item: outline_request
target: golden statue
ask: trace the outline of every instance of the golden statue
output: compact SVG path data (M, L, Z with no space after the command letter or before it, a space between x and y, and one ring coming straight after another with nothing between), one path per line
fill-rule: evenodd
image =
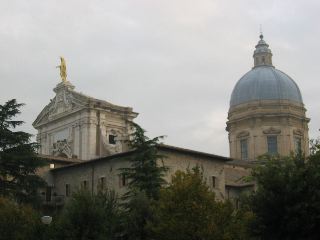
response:
M66 66L65 59L62 57L60 57L61 63L60 65L55 68L59 68L60 70L60 75L63 82L66 82L67 81L66 77L67 79L67 75Z

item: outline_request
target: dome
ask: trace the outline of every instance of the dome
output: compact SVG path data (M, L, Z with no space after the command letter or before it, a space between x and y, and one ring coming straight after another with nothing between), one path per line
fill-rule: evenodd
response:
M230 106L233 106L251 101L258 100L288 100L300 103L303 103L301 94L299 89L296 83L287 75L271 66L261 66L254 68L243 76L237 83L233 90L231 97Z
M272 64L272 54L268 44L263 39L263 35L260 35L260 40L256 46L253 57L254 57L254 66L252 70L247 73L238 81L233 90L230 102L230 107L256 100L287 100L303 104L301 93L296 83L287 75L281 71L277 70Z

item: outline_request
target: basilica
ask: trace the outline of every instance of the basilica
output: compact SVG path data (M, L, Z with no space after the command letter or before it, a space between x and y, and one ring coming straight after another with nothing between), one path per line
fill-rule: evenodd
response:
M252 69L241 77L232 91L226 129L228 133L230 152L230 157L226 157L162 144L158 148L159 152L166 157L158 164L163 164L169 168L165 178L170 183L171 175L178 170L185 170L197 165L202 167L205 180L209 187L219 200L230 199L236 202L239 195L246 191L252 191L255 186L253 182L244 181L244 176L250 175L250 170L257 161L259 156L265 154L286 156L292 153L301 151L308 155L308 124L309 120L306 116L306 111L298 85L285 73L275 68L272 62L272 53L262 34L253 54L254 63ZM65 62L61 57L60 73L62 81L54 88L55 96L44 108L37 117L33 124L34 128L38 131L37 140L40 145L39 156L48 162L48 166L38 171L48 183L46 189L40 190L44 205L55 206L63 205L75 190L86 189L94 194L102 188L114 189L117 193L122 194L126 191L127 180L119 169L131 166L127 158L135 151L128 148L125 140L129 139L132 129L130 123L139 115L130 107L119 106L108 102L90 97L76 91L74 85L67 80Z

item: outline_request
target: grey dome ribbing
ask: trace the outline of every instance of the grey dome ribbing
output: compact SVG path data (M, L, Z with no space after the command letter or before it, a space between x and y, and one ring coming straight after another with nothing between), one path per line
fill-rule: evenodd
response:
M269 66L260 66L256 67L244 75L237 83L233 90L231 97L230 106L233 106L251 101L260 100L289 100L300 103L303 103L301 94L299 89L297 85L289 76L273 67Z

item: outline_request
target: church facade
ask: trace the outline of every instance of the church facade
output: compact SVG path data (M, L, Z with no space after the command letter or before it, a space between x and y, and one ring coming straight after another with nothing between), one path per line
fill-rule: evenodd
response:
M89 97L74 90L75 87L68 81L62 81L53 89L56 95L42 111L32 125L38 130L37 139L41 147L39 151L40 154L56 156L56 157L75 158L83 160L88 160L104 156L122 152L128 150L124 143L127 140L130 133L130 123L138 114L132 111L132 108L119 106L100 100Z
M215 192L217 199L237 199L242 192L254 190L254 183L243 181L244 177L249 175L252 168L260 155L267 153L273 155L277 154L285 156L295 152L303 152L308 155L308 124L309 120L306 116L306 112L298 86L289 76L275 68L272 63L272 55L271 51L261 35L253 55L254 61L254 67L237 82L232 92L226 130L229 134L230 158L202 152L165 145L160 145L158 151L167 157L158 162L170 168L165 177L169 183L173 174L178 170L184 171L197 165L202 167L206 182L211 190ZM82 188L86 189L94 194L102 187L112 189L121 194L126 191L127 180L121 173L120 168L131 166L128 159L135 151L128 148L126 143L132 131L130 123L139 115L130 107L118 106L105 101L96 99L75 91L75 87L66 79L66 69L64 65L60 83L54 88L55 96L40 113L32 125L38 130L37 140L40 144L39 156L48 161L50 165L40 172L48 184L47 189L42 191L46 205L62 203L70 197L72 192Z

